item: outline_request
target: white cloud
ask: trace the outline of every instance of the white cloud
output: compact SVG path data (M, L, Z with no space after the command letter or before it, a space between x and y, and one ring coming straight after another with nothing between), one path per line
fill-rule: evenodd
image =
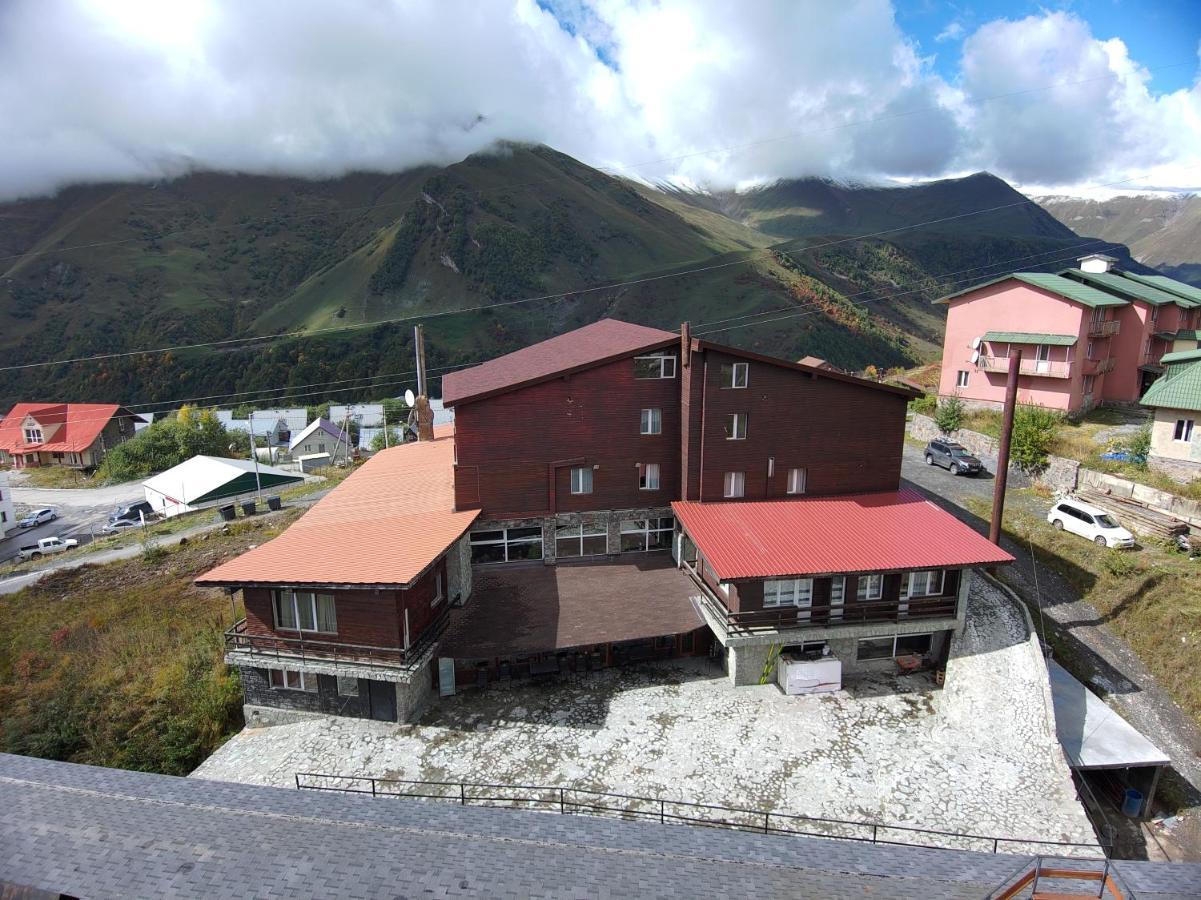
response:
M965 33L965 29L962 23L957 20L951 20L939 33L935 38L936 42L941 43L960 40Z

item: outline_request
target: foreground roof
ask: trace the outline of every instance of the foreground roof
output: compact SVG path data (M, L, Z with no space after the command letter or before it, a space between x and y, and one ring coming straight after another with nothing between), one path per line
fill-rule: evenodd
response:
M379 452L278 537L198 577L196 584L234 586L257 584L378 586L399 587L411 584L468 529L480 511L455 512L453 484L453 428L436 428L434 441L409 443Z
M723 582L727 580L1006 564L1014 558L913 490L767 501L706 502L676 501L672 505L681 523Z
M1192 362L1180 362L1169 365L1165 374L1152 383L1140 402L1145 406L1196 411L1201 411L1201 360ZM1171 356L1192 355L1187 352Z
M141 417L117 404L73 404L17 403L0 423L0 449L19 452L26 450L35 450L49 452L82 452L91 446L106 426L118 412L136 422L142 421ZM62 425L53 435L53 440L40 444L25 443L22 423L28 415L44 426Z
M602 320L532 345L473 367L444 375L442 381L444 404L448 406L485 397L645 350L656 348L678 340L676 333L612 319Z
M235 459L198 455L144 481L143 486L164 496L177 503L189 504L206 502L256 490L256 485L264 488L274 488L282 485L303 482L303 477L287 471L244 459Z

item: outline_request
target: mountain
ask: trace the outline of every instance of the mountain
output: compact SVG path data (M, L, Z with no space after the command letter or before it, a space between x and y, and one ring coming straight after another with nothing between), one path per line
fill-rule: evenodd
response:
M1201 197L1194 194L1119 196L1103 201L1063 196L1036 197L1039 204L1066 226L1083 235L1098 237L1127 245L1136 259L1173 277L1201 286Z
M817 355L845 368L906 366L938 357L943 312L928 302L950 289L1014 268L1059 268L1072 258L1081 239L1000 181L986 174L899 190L811 181L782 182L740 195L670 191L616 179L547 147L506 145L443 168L428 167L395 175L359 174L323 181L202 173L163 183L77 186L48 197L0 204L0 408L29 397L164 404L195 397L309 402L395 395L412 384L412 323L424 321L431 371L475 362L607 315L673 328L688 319L698 334L783 356ZM182 349L24 369L24 364L146 349ZM955 220L860 240L862 235L953 216Z

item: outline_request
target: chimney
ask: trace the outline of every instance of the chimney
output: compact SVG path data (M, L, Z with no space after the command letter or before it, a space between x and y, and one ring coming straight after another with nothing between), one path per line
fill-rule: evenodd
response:
M691 348L691 337L690 324L687 322L683 322L680 327L681 341L680 345L681 361L681 366L686 368L690 366Z
M1086 273L1097 274L1101 274L1109 272L1118 260L1114 257L1102 254L1089 254L1078 259L1079 268Z
M423 326L419 324L414 327L414 342L416 357L418 384L418 394L415 400L415 408L417 424L418 441L434 441L433 420L433 414L427 394L424 337Z

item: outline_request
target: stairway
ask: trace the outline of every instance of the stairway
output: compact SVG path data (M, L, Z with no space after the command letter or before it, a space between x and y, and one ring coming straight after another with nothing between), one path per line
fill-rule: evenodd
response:
M1036 857L1032 863L1007 881L1005 885L991 895L991 900L1073 900L1093 898L1113 900L1125 900L1125 895L1115 880L1108 860L1083 860L1054 857Z

